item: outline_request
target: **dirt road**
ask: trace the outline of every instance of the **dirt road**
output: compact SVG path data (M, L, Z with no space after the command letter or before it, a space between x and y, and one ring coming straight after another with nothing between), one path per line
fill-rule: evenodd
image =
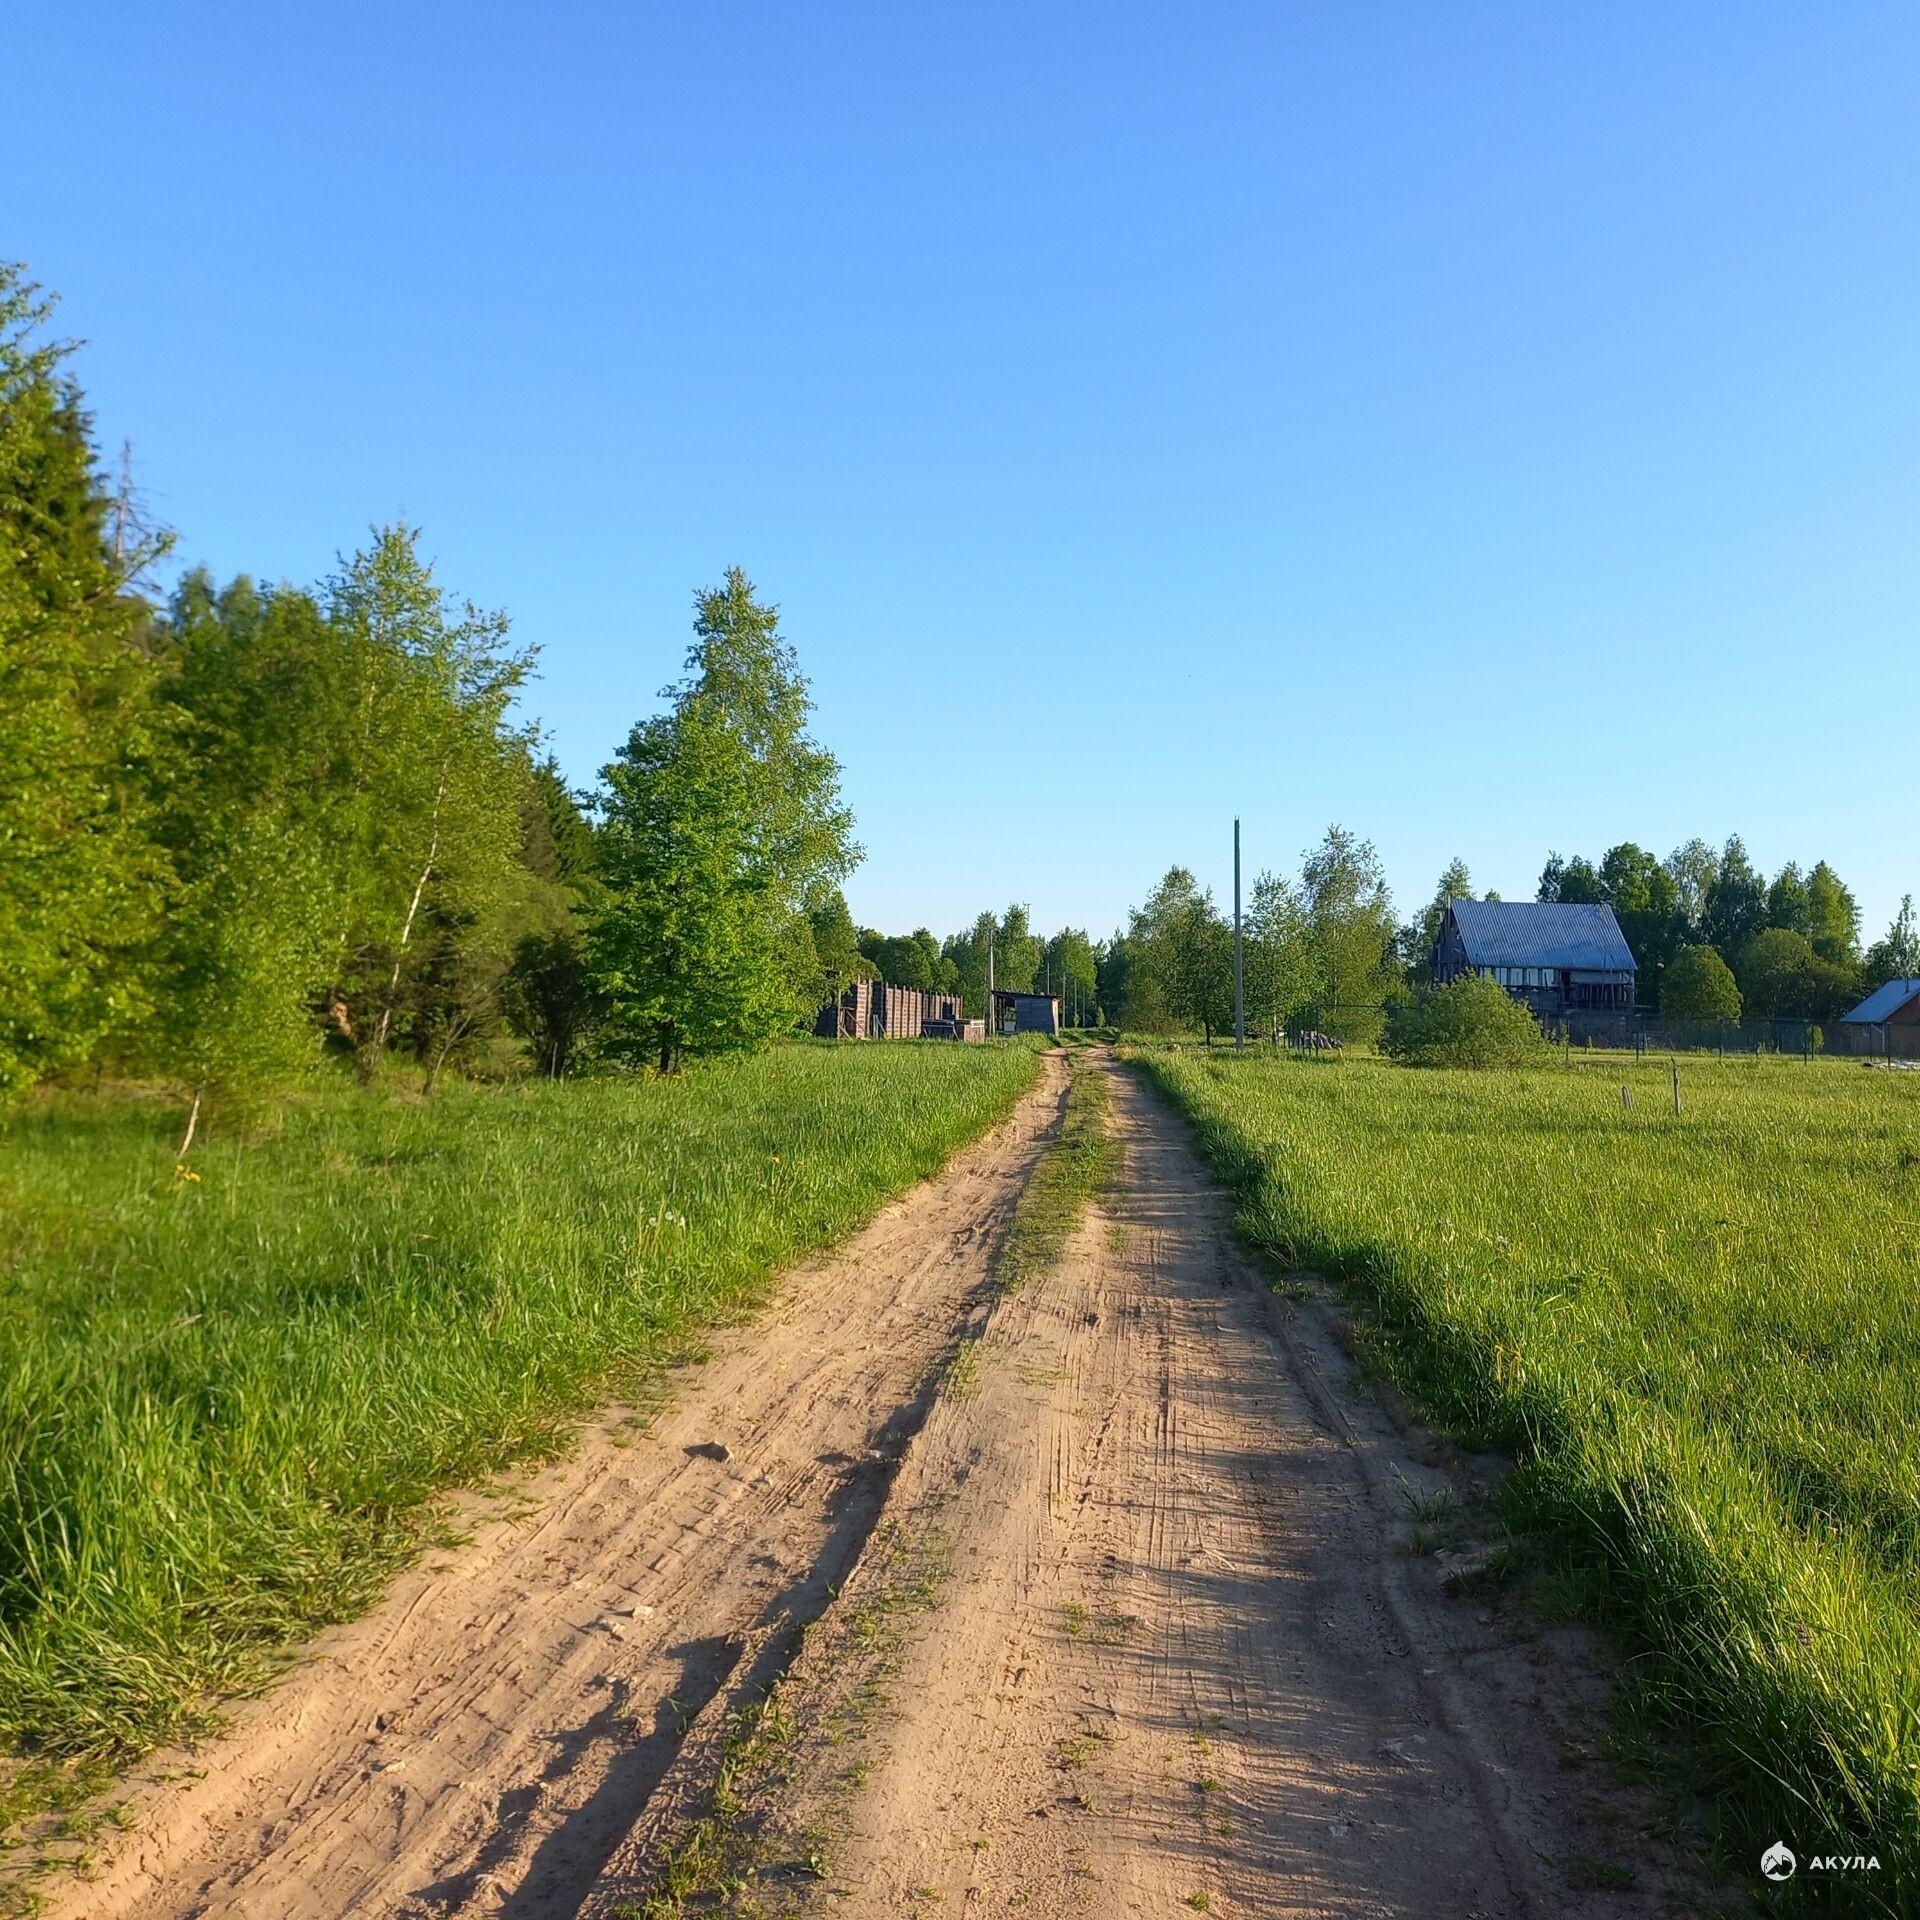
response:
M1326 1305L1276 1298L1233 1245L1227 1209L1178 1120L1129 1075L1096 1057L1080 1070L1110 1072L1126 1178L1052 1271L999 1303L960 1380L932 1410L895 1485L884 1532L776 1695L787 1732L736 1815L732 1873L763 1912L825 1909L853 1920L921 1914L1421 1916L1604 1915L1653 1911L1684 1870L1642 1831L1645 1811L1585 1766L1605 1732L1603 1689L1579 1634L1545 1635L1458 1582L1477 1563L1473 1465L1393 1421L1348 1365ZM643 1892L673 1842L666 1822L617 1853L589 1915L600 1920Z
M194 1751L158 1755L132 1796L133 1832L104 1840L95 1879L48 1889L48 1920L358 1920L497 1915L533 1920L571 1916L678 1752L681 1732L725 1684L751 1685L741 1650L777 1644L779 1624L812 1618L862 1548L945 1353L987 1297L990 1253L1061 1106L1066 1062L1058 1058L1010 1123L903 1198L833 1255L791 1275L772 1308L677 1380L674 1403L638 1436L616 1416L589 1434L572 1458L504 1498L473 1503L473 1545L431 1557L361 1621L324 1637L309 1660L265 1700L243 1707L226 1736Z
M195 1762L203 1779L149 1790L141 1827L94 1883L51 1904L55 1916L502 1916L602 1920L640 1908L669 1875L762 1914L1134 1916L1619 1916L1657 1911L1683 1870L1644 1830L1646 1812L1595 1764L1605 1693L1582 1637L1528 1626L1493 1595L1446 1584L1475 1565L1474 1468L1390 1417L1351 1371L1318 1295L1280 1301L1233 1247L1225 1208L1177 1119L1110 1060L1084 1057L1077 1071L1109 1073L1126 1177L1047 1274L995 1300L988 1256L1063 1100L1065 1060L1014 1123L787 1287L779 1308L688 1378L677 1406L630 1447L600 1435L469 1547L420 1572ZM756 1700L817 1614L750 1740L727 1709Z

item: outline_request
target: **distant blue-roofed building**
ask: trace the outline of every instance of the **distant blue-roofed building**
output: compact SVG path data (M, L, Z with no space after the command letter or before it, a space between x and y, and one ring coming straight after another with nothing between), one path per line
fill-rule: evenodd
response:
M1920 977L1888 980L1839 1020L1839 1032L1829 1036L1838 1051L1907 1058L1920 1057Z
M1611 908L1600 904L1458 900L1449 903L1430 958L1433 978L1441 984L1472 972L1495 980L1544 1020L1557 1020L1570 1011L1627 1012L1636 1004L1637 964Z

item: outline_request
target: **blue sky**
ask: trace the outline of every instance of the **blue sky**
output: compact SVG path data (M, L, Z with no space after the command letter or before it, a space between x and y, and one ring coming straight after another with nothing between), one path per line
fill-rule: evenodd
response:
M983 906L1024 898L1040 922L1109 930L1175 859L1227 891L1232 815L1244 816L1249 867L1290 864L1332 819L1373 838L1408 909L1459 852L1481 886L1528 896L1545 854L1742 833L1762 864L1830 857L1860 893L1872 938L1920 876L1912 796L1915 615L1920 598L1920 12L1910 7L1249 5L1187 4L28 8L9 25L11 193L1 246L59 292L106 443L132 435L140 477L191 561L307 581L378 518L419 521L444 576L544 649L535 708L572 778L587 782L681 663L692 591L737 561L785 611L869 854L847 891L863 922L950 930Z

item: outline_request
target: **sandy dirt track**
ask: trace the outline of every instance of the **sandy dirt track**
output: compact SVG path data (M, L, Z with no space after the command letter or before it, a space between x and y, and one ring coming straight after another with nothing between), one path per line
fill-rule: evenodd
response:
M363 1620L324 1636L306 1662L266 1699L244 1706L225 1735L194 1751L158 1755L131 1797L137 1828L103 1846L95 1878L48 1889L48 1920L360 1920L495 1915L524 1920L570 1917L680 1749L681 1732L726 1683L751 1684L741 1653L776 1643L779 1623L810 1619L858 1553L929 1398L939 1361L986 1297L990 1255L1064 1098L1065 1062L1056 1056L1013 1120L891 1206L840 1250L789 1275L772 1307L679 1380L674 1404L637 1439L616 1420L597 1427L567 1461L530 1481L512 1500L474 1503L475 1544L430 1557Z
M1684 1870L1645 1830L1646 1812L1596 1764L1606 1693L1584 1637L1527 1626L1492 1596L1448 1589L1446 1559L1407 1551L1414 1518L1485 1474L1388 1412L1346 1361L1335 1314L1315 1286L1282 1301L1232 1243L1228 1213L1180 1119L1105 1055L1081 1055L1072 1071L1108 1074L1126 1175L1050 1272L998 1297L991 1255L1062 1108L1070 1065L1057 1054L1015 1118L836 1252L789 1277L773 1308L680 1378L675 1404L634 1441L610 1424L478 1527L474 1545L435 1557L204 1750L157 1763L201 1776L142 1789L137 1830L113 1843L94 1882L57 1888L52 1920L335 1920L339 1916L608 1920L644 1902L710 1798L733 1707L774 1692L790 1730L728 1829L742 1912L889 1916L1309 1916L1355 1920L1656 1913Z
M1607 1729L1590 1647L1578 1633L1546 1634L1446 1582L1472 1559L1471 1527L1446 1559L1408 1552L1416 1508L1457 1493L1469 1514L1475 1465L1392 1419L1347 1363L1326 1305L1277 1298L1234 1246L1227 1209L1178 1120L1131 1075L1096 1057L1078 1070L1109 1072L1127 1179L1051 1272L998 1303L974 1353L915 1439L867 1558L775 1696L798 1731L742 1825L743 1912L829 1912L855 1920L956 1915L1316 1917L1598 1915L1653 1912L1686 1885L1684 1867L1644 1833L1645 1811L1588 1765ZM643 1897L673 1836L670 1818L616 1852L587 1920ZM897 1640L886 1628L902 1595L913 1622Z

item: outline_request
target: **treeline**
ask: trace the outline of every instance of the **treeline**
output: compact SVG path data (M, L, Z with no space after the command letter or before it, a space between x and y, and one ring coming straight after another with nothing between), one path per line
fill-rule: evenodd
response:
M1885 936L1862 951L1858 902L1829 863L1788 864L1769 880L1756 870L1737 836L1718 852L1694 839L1662 861L1627 841L1596 862L1550 854L1537 888L1539 900L1610 905L1636 958L1640 1004L1672 1017L1723 1022L1744 1018L1832 1020L1887 978L1920 976L1920 933L1909 897ZM1258 873L1243 902L1242 958L1246 1020L1252 1032L1314 1030L1342 1040L1376 1039L1388 1009L1422 990L1447 904L1476 897L1466 863L1451 861L1420 913L1400 921L1373 845L1336 825L1303 857L1297 876ZM1095 958L1101 1016L1133 1030L1196 1029L1209 1038L1233 1022L1232 918L1184 867L1174 867Z
M864 927L853 938L854 958L844 978L872 977L896 985L961 995L970 1014L984 1014L989 978L998 991L1050 992L1062 998L1062 1018L1069 1024L1092 1025L1098 1020L1101 998L1100 965L1101 951L1084 930L1066 928L1044 937L1031 927L1029 907L1015 903L1002 916L983 911L966 930L938 939L927 928L892 937Z
M1611 906L1638 964L1640 1001L1669 1017L1729 1021L1742 1018L1832 1021L1884 980L1920 973L1920 944L1910 895L1885 935L1862 951L1860 910L1854 895L1827 861L1785 864L1770 880L1754 866L1740 838L1733 835L1718 852L1696 837L1661 860L1630 841L1612 847L1599 862L1549 855L1536 894L1544 900Z
M453 598L436 579L410 526L383 526L328 579L306 588L189 572L164 599L146 585L171 540L143 529L134 500L103 478L67 344L46 336L51 304L18 268L0 268L0 944L0 1098L52 1078L159 1077L180 1087L192 1127L206 1099L240 1107L331 1053L368 1081L398 1055L419 1063L424 1082L512 1035L556 1075L587 1039L607 1058L670 1069L688 1054L756 1045L811 1013L824 989L812 927L832 920L833 887L857 858L833 760L809 739L807 689L776 620L738 569L696 600L695 641L664 712L637 725L586 809L513 707L535 661L499 615Z
M1268 870L1257 873L1242 903L1242 963L1245 1015L1250 1032L1274 1033L1308 1028L1346 1040L1372 1039L1381 1030L1383 1004L1403 990L1402 943L1382 865L1372 844L1336 824L1304 856L1295 878ZM1100 955L1100 1000L1107 1019L1132 1031L1199 1030L1207 1037L1232 1029L1234 1014L1232 903L1223 910L1186 867L1172 868Z

